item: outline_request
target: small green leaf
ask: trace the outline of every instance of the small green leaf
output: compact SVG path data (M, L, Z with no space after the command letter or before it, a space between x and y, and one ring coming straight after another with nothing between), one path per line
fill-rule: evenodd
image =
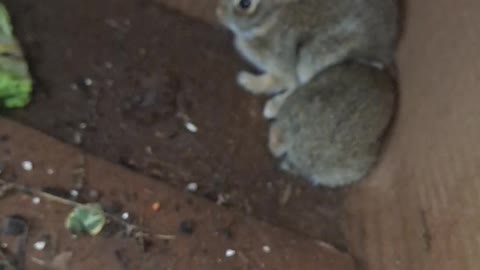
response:
M25 106L30 102L33 85L32 79L29 70L28 64L25 59L22 51L17 40L13 34L13 28L11 24L10 17L6 8L1 2L0 4L0 108L4 107L10 109L21 108Z
M99 204L88 204L86 205L77 206L69 215L65 223L66 228L74 234L80 235L81 234L88 234L94 236L99 234L102 230L106 223L106 219L105 214L103 210Z
M7 36L12 36L12 31L13 33L12 27L10 21L10 17L8 12L6 8L3 4L0 3L0 33Z

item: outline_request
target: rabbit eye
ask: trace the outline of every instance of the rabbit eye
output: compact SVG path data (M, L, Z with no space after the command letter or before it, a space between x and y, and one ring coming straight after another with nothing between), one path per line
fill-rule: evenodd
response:
M252 4L251 1L252 0L240 0L238 6L239 4L239 7L246 10L250 8Z

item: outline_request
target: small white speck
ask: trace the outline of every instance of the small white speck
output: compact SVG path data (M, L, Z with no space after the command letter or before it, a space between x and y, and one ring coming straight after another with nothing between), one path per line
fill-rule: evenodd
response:
M197 183L193 182L192 182L188 184L186 188L189 192L194 192L198 191L198 189L199 187Z
M46 171L47 174L49 175L53 175L55 172L55 170L51 168L48 168Z
M33 197L32 199L32 203L36 205L40 204L41 200L41 198L39 197Z
M87 79L84 79L84 84L87 86L92 86L93 84L93 80L89 78L85 78Z
M44 250L47 244L46 241L37 241L39 242L35 242L34 245L35 250L41 251Z
M1 248L3 249L7 249L8 248L8 244L7 243L3 243L3 241L0 245Z
M75 198L79 196L79 191L74 189L70 191L70 195Z
M228 257L232 257L236 255L236 251L232 249L228 249L227 251L226 249L225 256Z
M32 171L33 169L33 163L30 161L23 161L22 164L22 168L26 171Z
M221 206L222 205L223 205L229 201L230 197L230 195L228 194L224 194L220 193L219 195L218 193L216 204Z
M106 63L105 61L105 68L109 69L113 68L113 64L112 63L107 61Z
M190 122L189 122L185 123L185 125L186 129L193 133L197 133L198 131L198 130L197 126Z
M124 220L128 220L130 216L131 215L127 212L123 212L125 213L122 213L121 218Z
M73 142L78 145L82 143L83 137L81 133L77 132L75 132L73 136Z
M79 124L79 128L82 129L86 129L87 127L87 123L83 123L83 122Z
M270 247L265 245L265 246L262 247L262 250L266 253L270 253L271 252L271 248Z

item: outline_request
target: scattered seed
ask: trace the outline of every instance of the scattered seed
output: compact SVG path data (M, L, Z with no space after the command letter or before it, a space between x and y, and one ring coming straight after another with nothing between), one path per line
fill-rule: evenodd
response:
M185 122L185 126L187 130L193 133L197 133L198 131L198 127L192 123L191 122L187 122L186 124Z
M79 128L82 129L86 129L87 128L87 124L82 122L82 123L79 124Z
M128 212L124 212L123 214L122 212L121 218L124 220L128 220L130 218L130 214Z
M187 190L188 191L193 193L197 191L198 191L199 185L198 187L198 183L194 182L192 182L188 184L186 188Z
M47 242L42 240L43 241L38 241L34 243L34 249L38 251L41 251L45 249L47 245Z
M53 175L55 172L55 170L51 168L48 168L46 171L47 174L49 175Z
M270 253L271 252L271 248L270 247L265 245L265 246L262 247L262 250L266 253Z
M73 143L79 145L82 143L83 139L83 137L81 133L79 132L75 132L73 136Z
M41 200L41 198L39 197L33 197L32 199L32 203L36 205L40 204Z
M79 191L74 189L70 191L70 196L74 198L77 198L79 195Z
M280 200L280 205L284 206L289 202L292 195L292 193L293 189L291 184L288 184L282 194Z
M33 163L30 161L23 161L21 165L22 165L22 168L26 171L32 171L33 169Z
M226 249L225 256L228 257L232 257L236 255L236 251L232 249L228 249L227 251Z
M93 80L89 78L85 78L84 80L84 84L87 86L92 86L93 84Z
M152 209L153 211L158 212L160 210L161 206L162 205L158 202L156 202L152 204Z
M216 202L217 205L223 206L227 204L230 198L230 195L229 194L225 194L219 193L221 194L218 194Z

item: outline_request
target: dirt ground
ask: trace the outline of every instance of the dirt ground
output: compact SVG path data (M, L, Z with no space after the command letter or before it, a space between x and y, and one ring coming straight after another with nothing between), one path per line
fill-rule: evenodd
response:
M324 240L344 250L345 242L339 223L342 216L342 200L348 190L326 190L310 187L307 183L278 171L266 148L266 123L261 117L262 100L243 92L235 83L235 75L240 69L248 67L233 50L229 34L221 28L204 24L166 9L154 0L92 0L76 1L54 0L35 1L27 0L5 0L12 15L17 34L27 55L35 80L35 93L33 103L26 109L6 113L12 118L66 142L77 145L92 154L152 177L182 190L191 182L198 183L200 195L232 209L238 209L254 217L308 236ZM193 133L186 128L186 123L193 123L199 131Z

